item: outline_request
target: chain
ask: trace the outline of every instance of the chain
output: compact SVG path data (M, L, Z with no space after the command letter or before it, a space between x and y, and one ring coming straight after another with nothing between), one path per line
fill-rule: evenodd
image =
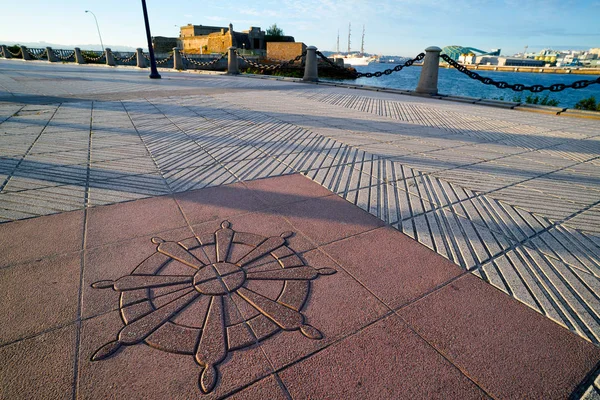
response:
M393 68L382 71L378 71L373 73L357 73L356 76L357 78L364 77L368 78L375 77L380 77L383 75L389 75L394 72L400 72L404 67L408 67L413 65L417 61L423 60L425 53L419 53L415 58L407 60L403 65L397 65Z
M479 81L487 85L493 85L500 89L510 89L519 92L526 90L534 93L538 93L549 89L552 92L558 92L568 88L579 89L587 87L592 84L596 84L600 83L600 77L594 80L582 80L576 81L571 84L553 84L548 86L538 85L527 86L522 84L511 84L501 81L496 81L487 77L483 77L477 73L469 70L445 54L442 54L440 57L454 68L470 77L471 78Z
M37 53L29 49L26 49L26 50L30 57L36 60L40 60L41 59L46 55L47 51L47 49L41 50L43 49L38 49Z
M133 53L130 57L124 58L120 58L113 53L113 58L114 56L115 61L129 62L130 61L134 59L132 58L135 58L137 54L135 53Z
M174 57L174 53L172 52L169 56L161 60L155 60L156 62L156 64L163 64L167 62Z
M54 53L56 57L63 61L67 61L73 57L75 53L75 51L72 51L68 56L64 56L63 54L63 50L53 50Z
M171 52L168 57L164 58L165 59L157 60L155 58L156 64L161 64L165 63L171 59L173 58L174 54L175 53ZM149 61L150 61L150 57L148 55L144 54L143 53L144 58Z
M17 57L22 56L22 52L20 48L17 53L13 53L13 52L7 49L10 54L14 57Z
M302 59L307 54L306 50L293 59L279 64L263 64L257 63L247 58L242 55L235 49L235 53L243 60L248 64L256 68L268 70L274 70L284 68Z
M87 61L95 62L100 60L105 57L105 53L103 51L99 56L95 57L90 57L86 55L86 52L82 52L82 54L83 58Z
M209 62L199 62L193 59L188 57L185 53L181 53L182 58L183 58L188 61L195 65L204 67L206 66L210 66L215 64L223 58L227 56L227 53L219 54L221 55L217 58Z
M332 68L345 71L346 73L349 70L337 64L332 61L322 53L320 51L316 51L316 55L320 57L322 61L331 66Z

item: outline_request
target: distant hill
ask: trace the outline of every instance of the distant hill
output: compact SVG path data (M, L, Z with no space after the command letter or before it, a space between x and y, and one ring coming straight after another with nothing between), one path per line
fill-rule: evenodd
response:
M32 48L40 48L51 47L54 49L72 49L78 47L84 50L94 50L98 51L102 50L101 44L72 44L68 45L62 44L50 43L42 41L40 42L30 42L0 41L0 44L11 45L17 44ZM128 52L135 51L136 48L128 46L109 44L105 44L104 48L109 48L114 51L123 51Z

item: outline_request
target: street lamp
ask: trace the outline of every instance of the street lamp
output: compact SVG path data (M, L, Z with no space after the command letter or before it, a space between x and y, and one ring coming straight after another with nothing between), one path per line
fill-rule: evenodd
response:
M104 48L100 32L99 26L97 20L97 19L94 13L89 10L85 10L85 13L89 13L92 14L95 20L96 25L100 40L103 52L105 51Z
M151 72L149 76L152 79L160 79L161 77L157 70L152 43L150 30L148 17L147 12L146 4L145 0L142 0L142 5L144 17L146 33L148 45L149 53L150 60Z

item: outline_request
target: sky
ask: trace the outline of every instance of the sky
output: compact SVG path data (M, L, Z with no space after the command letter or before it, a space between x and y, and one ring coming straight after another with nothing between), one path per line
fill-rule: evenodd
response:
M251 2L236 2L185 0L146 0L152 36L179 36L179 26L191 23L198 25L225 26L232 22L235 31L247 30L251 26L258 26L265 30L275 22L287 35L294 36L297 41L316 46L321 50L335 51L338 32L340 37L340 50L347 50L348 24L352 24L351 50L360 50L362 29L365 25L365 52L387 55L414 56L429 46L461 45L486 50L501 48L503 54L510 55L520 52L528 45L528 52L549 48L560 50L600 47L600 0L339 0L255 0ZM96 14L104 46L111 45L115 51L120 46L147 47L141 1L133 0L54 0L31 0L21 1L1 0L4 4L0 27L0 44L12 42L42 42L66 45L100 44L93 16L84 10L89 10Z

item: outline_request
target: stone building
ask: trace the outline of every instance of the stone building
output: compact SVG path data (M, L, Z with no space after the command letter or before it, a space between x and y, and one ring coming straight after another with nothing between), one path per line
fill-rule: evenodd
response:
M166 53L171 52L173 48L178 46L178 39L172 37L154 36L152 38L153 48L156 53Z
M192 54L224 53L231 45L240 49L251 50L258 55L265 55L268 38L265 33L260 27L252 27L248 30L240 32L234 31L231 23L228 27L219 27L188 24L180 28L180 36L178 40L178 45L185 53ZM293 42L295 38L288 36L278 38L279 41Z
M266 56L268 59L282 61L288 61L293 59L301 54L305 51L307 46L301 42L267 42L267 51Z

